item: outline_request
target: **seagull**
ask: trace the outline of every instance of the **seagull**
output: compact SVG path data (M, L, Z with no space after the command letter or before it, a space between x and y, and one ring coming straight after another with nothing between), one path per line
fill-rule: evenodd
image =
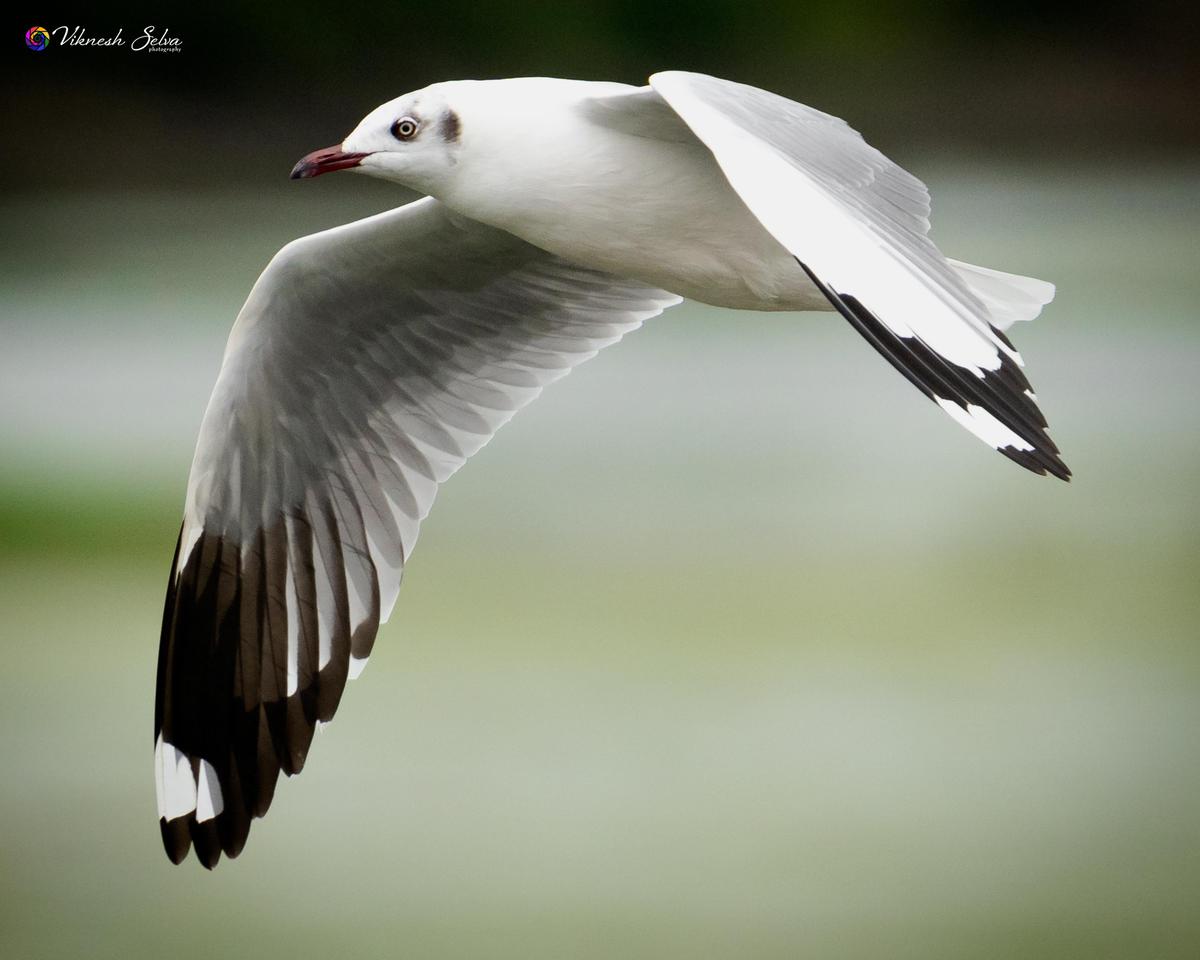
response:
M161 835L169 859L179 864L192 846L206 868L242 852L252 821L270 808L279 775L302 770L317 727L333 718L348 679L358 677L397 598L402 574L439 487L544 387L684 298L743 311L835 311L921 392L982 441L1030 471L1069 479L1006 328L1036 316L1055 293L1047 282L947 259L929 237L930 199L924 184L873 148L843 120L761 89L693 72L653 74L646 86L541 78L442 82L392 100L370 112L339 145L309 153L290 172L298 180L344 169L394 181L424 196L393 210L291 241L268 263L235 320L198 438L165 603L157 675L154 760Z

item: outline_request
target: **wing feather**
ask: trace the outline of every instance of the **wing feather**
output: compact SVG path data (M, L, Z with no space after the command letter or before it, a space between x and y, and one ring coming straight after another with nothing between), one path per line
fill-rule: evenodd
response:
M306 763L317 725L333 718L347 680L360 672L394 603L404 567L439 486L543 387L680 298L567 263L501 232L453 217L429 198L388 213L293 242L281 251L258 280L234 326L198 443L164 609L155 716L155 770L164 847L176 863L193 847L206 867L241 851L253 820L269 809L280 773L296 774Z
M710 150L732 186L758 220L792 254L827 298L893 365L957 421L999 451L1032 471L1067 479L1071 475L1049 436L1020 367L1024 361L1000 328L1033 313L1029 300L1048 301L1047 284L947 261L928 236L930 205L925 185L869 145L843 121L766 91L700 74L669 72L651 76L651 85Z

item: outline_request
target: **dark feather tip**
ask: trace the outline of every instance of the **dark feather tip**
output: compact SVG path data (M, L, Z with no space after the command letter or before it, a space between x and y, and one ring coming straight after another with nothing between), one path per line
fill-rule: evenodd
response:
M160 818L160 830L165 851L169 859L176 865L180 864L186 857L191 846L191 839L186 818L181 817L170 821Z

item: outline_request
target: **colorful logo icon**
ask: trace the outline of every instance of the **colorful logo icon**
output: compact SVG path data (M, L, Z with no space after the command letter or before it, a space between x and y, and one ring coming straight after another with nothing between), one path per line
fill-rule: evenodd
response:
M50 33L46 28L39 26L33 26L25 33L25 40L28 47L33 50L38 51L44 50L47 46L50 40Z

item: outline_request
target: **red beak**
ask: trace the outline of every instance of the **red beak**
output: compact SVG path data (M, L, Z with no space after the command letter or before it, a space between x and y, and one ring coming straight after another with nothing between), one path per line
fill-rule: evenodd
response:
M338 145L311 152L302 158L293 168L290 174L290 179L301 179L315 177L326 173L358 166L367 153L344 153Z

